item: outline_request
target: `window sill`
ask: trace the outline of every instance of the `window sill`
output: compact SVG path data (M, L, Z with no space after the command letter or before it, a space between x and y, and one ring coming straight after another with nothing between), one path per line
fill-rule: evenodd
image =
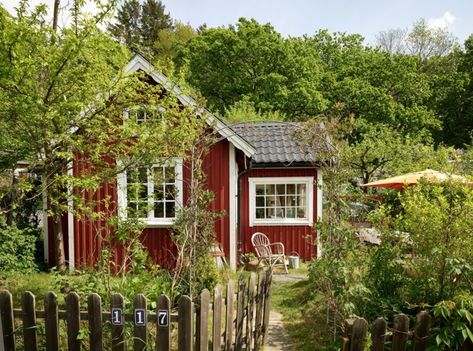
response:
M142 219L142 222L145 224L146 228L162 228L171 227L174 225L175 221L175 219L158 220L156 219Z
M262 221L254 220L253 218L252 224L251 222L250 227L263 226L311 226L314 224L313 223L307 220L296 221L292 220L288 221L278 220L271 221L265 220L267 221Z

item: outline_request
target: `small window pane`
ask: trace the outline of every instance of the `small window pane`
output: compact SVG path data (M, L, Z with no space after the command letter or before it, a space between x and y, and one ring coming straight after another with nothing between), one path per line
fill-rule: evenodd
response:
M165 208L166 207L165 211L166 215L166 218L174 218L175 216L175 202L173 201L168 201L167 200Z
M287 184L287 194L290 195L295 194L296 188L295 184Z
M276 196L267 196L266 199L266 206L269 207L274 207L276 204Z
M295 218L296 214L296 209L294 207L290 207L286 209L286 214L287 218Z
M164 193L162 185L158 184L155 184L154 193L154 197L156 201L162 201L164 198Z
M273 208L267 208L266 211L266 218L275 218L275 209Z
M279 208L277 209L276 210L276 217L279 218L285 218L285 209L283 208Z
M300 195L305 195L306 193L306 185L304 184L297 184L297 194Z
M298 207L297 210L297 218L306 218L305 209L305 208Z
M174 185L170 185L168 184L165 186L166 200L174 200L175 196L175 194L176 190Z
M153 180L155 183L156 184L162 184L164 181L163 167L155 167L154 170L154 176Z
M289 197L288 195L286 200L288 201L285 203L289 206L293 206L297 205L296 200L296 196L290 195Z
M285 203L286 197L282 195L283 196L277 196L277 206L285 206Z
M257 219L264 218L265 218L265 212L264 208L256 208L256 217Z
M154 217L157 218L164 218L164 202L156 202L155 204L154 213Z
M271 195L275 194L275 185L273 184L267 184L266 187L266 195Z
M256 196L256 205L257 207L261 207L265 206L265 197L263 196Z
M276 187L276 193L279 195L284 195L286 191L285 186L286 188L285 184L277 184Z
M256 195L264 195L265 188L264 184L258 184L255 186L256 190Z
M165 167L164 171L165 173L165 177L164 181L167 183L174 183L175 181L175 167Z

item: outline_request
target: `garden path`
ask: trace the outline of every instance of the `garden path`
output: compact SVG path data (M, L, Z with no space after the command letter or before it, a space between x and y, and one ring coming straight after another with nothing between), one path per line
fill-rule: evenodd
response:
M286 351L290 350L294 350L294 344L291 339L283 324L283 315L277 311L271 310L270 312L268 330L267 338L264 347L264 351L278 351L282 350ZM302 274L275 274L272 280L279 281L298 280L307 278L307 276Z

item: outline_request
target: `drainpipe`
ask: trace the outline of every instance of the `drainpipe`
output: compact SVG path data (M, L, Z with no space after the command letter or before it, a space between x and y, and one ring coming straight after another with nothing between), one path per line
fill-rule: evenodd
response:
M250 170L252 165L251 159L248 165L247 161L247 157L245 157L245 169L237 175L237 180L238 184L237 193L237 200L238 204L237 209L237 224L238 242L237 247L238 259L238 263L242 265L242 235L243 237L242 230L241 219L242 197L243 176Z

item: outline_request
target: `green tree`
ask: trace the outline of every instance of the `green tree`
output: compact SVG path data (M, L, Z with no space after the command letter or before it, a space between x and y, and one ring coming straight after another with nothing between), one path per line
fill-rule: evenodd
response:
M187 81L207 99L210 106L223 114L225 110L244 98L254 104L255 109L264 112L277 110L295 118L307 115L314 115L323 110L326 102L323 98L319 87L320 67L315 57L301 39L285 39L269 24L260 24L256 21L240 18L236 26L225 28L203 28L199 36L193 38L180 48L175 60L178 69L185 72Z
M56 31L46 22L46 7L42 5L30 12L27 1L22 1L15 17L11 16L0 6L0 29L2 33L0 40L0 94L0 126L10 161L23 157L30 162L30 168L39 174L41 185L36 191L38 197L47 196L48 211L53 220L57 266L61 271L65 269L63 235L61 218L66 211L75 211L77 215L98 217L106 220L106 210L96 213L96 202L88 200L86 194L93 194L101 184L116 181L116 175L130 167L145 167L161 159L184 156L184 150L190 148L197 121L193 110L180 107L175 98L163 95L161 87L149 85L141 75L127 76L123 75L123 68L129 59L129 52L98 28L107 13L101 13L92 18L79 11L72 27ZM163 118L141 124L129 118L126 123L120 123L125 109L143 104L163 107ZM71 164L74 155L82 155L81 162L87 171L83 173L70 175ZM103 199L102 209L117 207L108 199ZM74 209L70 208L67 203L71 198L74 202ZM24 187L31 189L34 185L25 183ZM65 192L67 188L78 189L72 192Z
M158 0L147 0L142 4L137 0L127 0L117 12L114 22L108 24L108 29L111 35L125 45L131 50L136 52L140 52L154 56L159 54L156 43L158 42L160 36L160 32L164 30L172 30L173 26L172 20L169 13L165 13L165 6Z

